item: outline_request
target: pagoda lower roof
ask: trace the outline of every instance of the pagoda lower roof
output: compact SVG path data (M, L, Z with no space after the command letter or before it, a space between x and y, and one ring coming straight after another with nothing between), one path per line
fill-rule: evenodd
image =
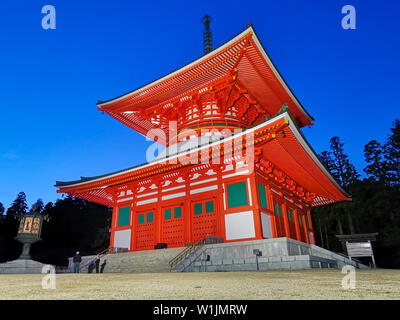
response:
M235 37L209 53L173 72L148 84L113 99L98 102L98 109L105 112L117 120L144 135L150 130L160 128L167 131L167 126L153 119L156 111L164 110L176 102L186 98L192 94L210 86L216 81L225 77L235 70L235 77L242 88L246 89L263 108L271 115L275 114L283 104L287 104L292 115L300 127L312 124L313 119L306 111L289 87L277 69L258 38L252 26L250 26ZM168 141L158 141L165 146Z
M262 157L282 172L291 180L302 186L306 191L316 195L311 206L317 206L340 201L351 200L349 195L342 189L322 163L317 155L300 131L290 113L285 112L250 128L230 136L226 136L217 141L200 145L195 148L160 158L153 161L108 174L91 177L83 177L79 180L66 182L56 181L57 193L67 193L85 199L110 206L114 204L111 196L107 189L128 183L133 183L159 175L194 166L188 162L180 161L176 162L175 159L189 158L190 155L197 155L205 150L211 154L213 148L229 143L250 133L254 134L254 147L262 151Z

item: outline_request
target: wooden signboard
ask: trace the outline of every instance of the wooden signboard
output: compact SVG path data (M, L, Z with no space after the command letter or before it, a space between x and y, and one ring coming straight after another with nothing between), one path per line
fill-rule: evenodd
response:
M346 240L346 246L348 255L351 257L371 257L373 261L373 262L375 266L375 262L371 243L370 241L364 242L347 242Z

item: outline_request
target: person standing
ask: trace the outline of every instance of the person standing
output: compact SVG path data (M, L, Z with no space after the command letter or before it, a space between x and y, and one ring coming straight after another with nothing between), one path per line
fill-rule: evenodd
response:
M80 257L79 251L77 251L73 258L74 269L74 273L79 273L80 269L80 264L82 260L81 255Z
M104 269L106 265L106 261L105 259L101 265L100 272L101 273L103 273Z
M99 273L100 262L100 258L101 257L97 256L96 257L95 263L96 273Z

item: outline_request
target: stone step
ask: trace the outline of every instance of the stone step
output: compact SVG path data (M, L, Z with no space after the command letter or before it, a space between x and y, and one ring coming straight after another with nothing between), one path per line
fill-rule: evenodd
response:
M182 248L174 248L142 251L110 254L106 255L101 258L100 265L101 265L106 261L103 273L149 273L170 272L169 261L178 255L185 248L181 247ZM91 260L92 256L82 257L82 265ZM87 272L87 266L81 270L82 274ZM70 269L72 272L72 264L70 261Z

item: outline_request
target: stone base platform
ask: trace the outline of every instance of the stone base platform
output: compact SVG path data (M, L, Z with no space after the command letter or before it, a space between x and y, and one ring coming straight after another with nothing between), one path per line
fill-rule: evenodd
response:
M312 244L309 244L284 237L285 238L279 238L227 243L213 244L205 245L199 248L184 259L174 268L173 272L204 272L227 271L256 271L258 263L258 270L297 270L317 268L335 268L340 269L346 265L350 265L356 268L364 269L368 267L346 256L338 254ZM258 262L252 250L259 249L263 254L258 258Z
M0 263L0 274L41 274L42 270L44 271L43 273L47 273L48 270L44 270L43 269L43 267L47 265L33 260L22 259L18 259L18 260L11 261L4 263Z

